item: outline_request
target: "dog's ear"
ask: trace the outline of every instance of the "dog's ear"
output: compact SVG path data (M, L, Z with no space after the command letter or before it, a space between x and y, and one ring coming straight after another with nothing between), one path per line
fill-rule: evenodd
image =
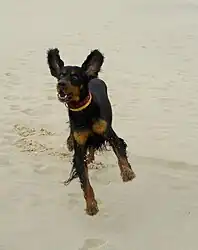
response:
M61 59L59 55L59 51L56 47L55 49L49 49L47 52L47 60L50 71L52 76L54 76L55 78L59 78L58 77L60 73L61 68L64 67L64 63Z
M91 52L87 57L85 61L84 61L82 65L82 69L86 72L88 76L93 77L97 77L99 72L100 72L101 68L102 65L104 61L104 57L102 53L98 50L96 49L92 51Z

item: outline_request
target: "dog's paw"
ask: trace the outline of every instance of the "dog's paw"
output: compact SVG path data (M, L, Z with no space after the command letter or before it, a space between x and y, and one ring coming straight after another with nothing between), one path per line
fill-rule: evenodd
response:
M99 210L97 204L96 200L93 201L89 203L87 203L86 212L88 215L92 216L97 214Z
M123 180L123 182L127 182L130 181L136 177L136 176L132 169L131 169L127 167L123 168L123 169L121 173L121 176Z

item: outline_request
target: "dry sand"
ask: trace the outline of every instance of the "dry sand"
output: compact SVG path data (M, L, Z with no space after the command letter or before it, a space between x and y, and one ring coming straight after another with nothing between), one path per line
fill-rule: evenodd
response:
M0 250L6 250L124 250L198 250L198 87L198 5L196 0L166 0L82 1L72 0L42 1L8 0L1 2L0 14L1 46L1 65L0 70L1 92L0 141L1 145L0 160ZM58 46L62 56L68 64L81 64L91 49L98 48L105 54L106 58L101 77L107 82L115 116L113 123L118 134L127 140L129 147L129 157L137 176L132 183L122 184L115 158L111 151L98 156L93 170L90 170L91 179L99 203L100 211L97 216L89 217L84 212L84 202L79 184L75 180L66 189L61 182L67 178L71 167L71 154L67 152L64 144L68 134L67 113L64 106L57 101L55 89L55 81L49 74L46 62L46 49Z

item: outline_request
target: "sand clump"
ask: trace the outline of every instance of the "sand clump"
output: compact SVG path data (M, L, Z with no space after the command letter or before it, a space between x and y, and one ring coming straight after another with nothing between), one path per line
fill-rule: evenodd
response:
M16 134L17 134L19 138L14 142L14 144L21 152L25 152L32 155L45 154L49 155L50 156L55 156L60 158L61 159L69 158L70 154L66 152L57 151L55 148L47 146L47 145L38 141L37 138L44 136L51 136L55 135L55 133L47 130L48 129L42 128L41 127L38 131L34 128L30 128L24 125L16 124L14 126L14 130Z

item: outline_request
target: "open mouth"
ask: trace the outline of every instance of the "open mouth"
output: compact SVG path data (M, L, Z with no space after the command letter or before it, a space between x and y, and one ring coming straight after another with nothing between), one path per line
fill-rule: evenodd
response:
M67 94L62 91L61 90L58 94L58 99L62 102L66 102L67 104L67 102L71 101L72 95L73 94L69 93Z

